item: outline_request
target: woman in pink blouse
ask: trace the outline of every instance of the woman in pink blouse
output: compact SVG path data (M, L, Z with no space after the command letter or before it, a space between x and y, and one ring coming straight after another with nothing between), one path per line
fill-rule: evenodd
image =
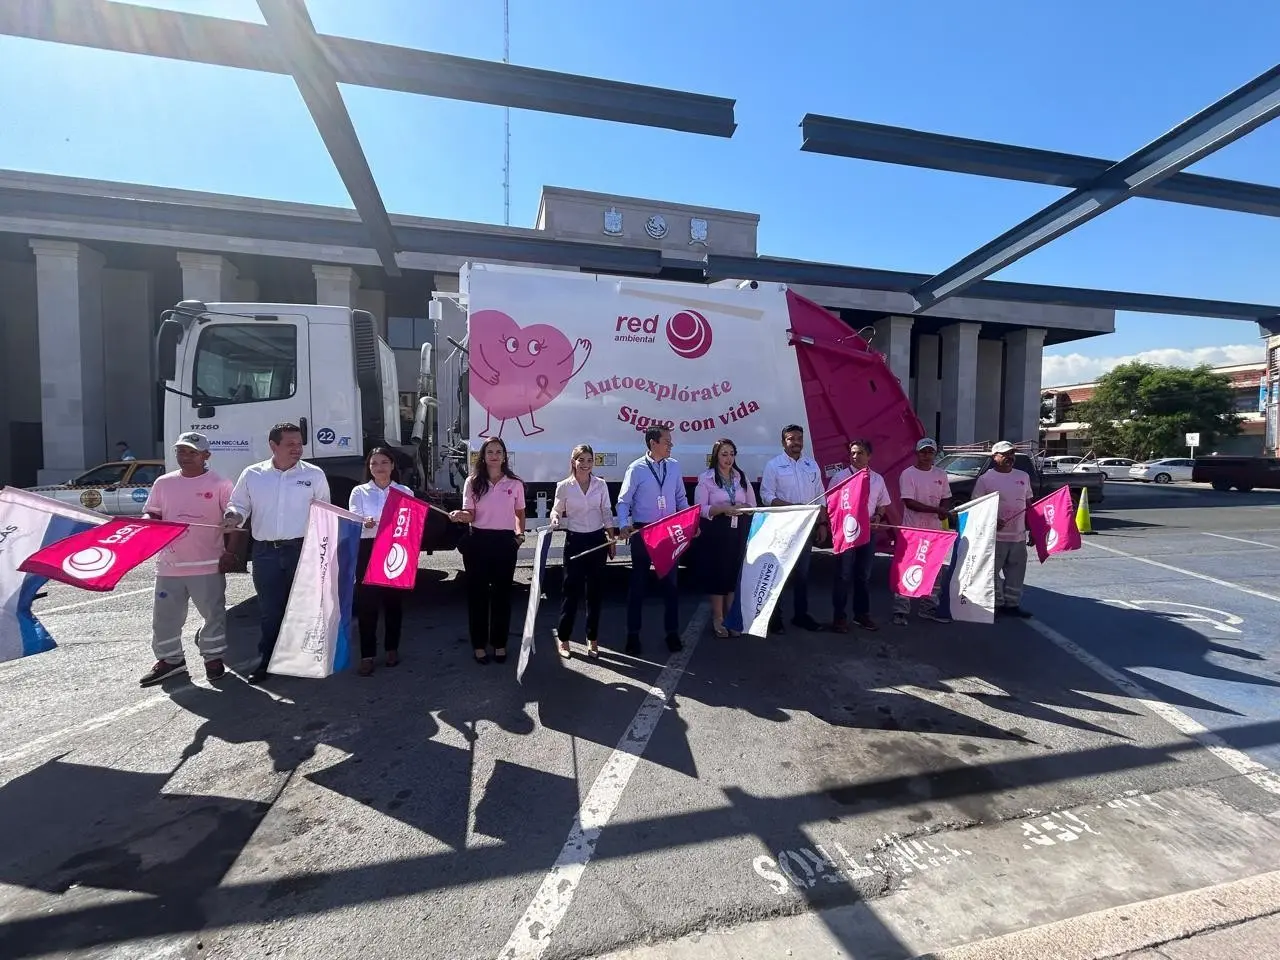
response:
M603 588L603 577L607 561L614 557L616 549L611 540L616 531L607 485L602 479L593 475L594 453L590 445L580 444L571 452L570 475L557 484L551 515L551 527L567 531L564 549L564 578L561 613L556 633L559 653L565 660L571 657L570 642L579 601L585 589L586 601L586 637L589 657L598 657L598 636ZM573 559L588 550L593 552Z
M739 632L727 630L723 624L725 614L731 608L745 553L749 520L741 515L741 507L757 506L755 494L743 471L736 464L736 446L730 439L720 439L712 446L711 457L712 468L698 476L694 501L702 510L703 523L699 535L702 572L705 584L710 596L714 631L717 637L740 636Z
M490 438L484 444L463 489L463 509L450 512L451 521L471 524L471 531L462 550L468 598L470 636L476 661L480 664L489 663L486 647L492 646L497 663L505 663L511 616L511 596L518 551L525 538L525 499L523 482L510 468L506 446L500 438Z

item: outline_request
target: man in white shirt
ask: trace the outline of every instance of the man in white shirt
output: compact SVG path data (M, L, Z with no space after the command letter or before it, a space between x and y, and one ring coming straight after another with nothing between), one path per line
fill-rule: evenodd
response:
M790 424L782 429L783 453L770 460L764 467L760 488L762 505L769 506L822 503L824 492L821 470L815 460L804 455L804 429L796 424ZM812 542L806 542L788 579L793 598L793 624L803 629L815 632L822 631L822 626L810 615L807 578L810 565ZM770 632L785 632L780 600L770 621ZM826 518L824 513L820 516L816 538L825 541Z
M976 499L995 491L999 496L995 563L996 571L995 598L997 615L1027 618L1032 615L1020 607L1020 602L1028 561L1025 515L1032 496L1031 478L1025 471L1014 469L1016 447L1008 441L1001 441L992 446L993 467L980 475L975 483L971 498Z
M233 489L223 526L229 530L241 529L248 520L252 538L252 575L259 606L261 624L260 665L248 678L250 683L261 683L268 677L267 670L279 633L308 523L311 500L331 501L325 472L312 464L302 461L303 439L300 427L292 423L282 423L273 427L268 436L273 458L245 468Z
M875 554L875 530L867 543L847 550L837 558L838 566L832 594L833 617L832 630L837 633L848 633L848 621L846 617L850 582L853 587L853 622L867 631L878 631L878 626L870 616L870 583ZM867 469L869 477L869 514L872 524L883 522L886 511L892 502L882 476L869 468L873 449L870 440L857 439L850 442L849 449L850 466L833 477L828 485L830 491L860 470Z

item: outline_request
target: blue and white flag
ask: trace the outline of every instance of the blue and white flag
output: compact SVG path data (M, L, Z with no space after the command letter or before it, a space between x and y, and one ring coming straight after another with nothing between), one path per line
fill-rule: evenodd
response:
M519 657L517 665L517 681L521 682L530 659L536 648L535 639L535 625L543 590L542 583L547 567L551 543L552 529L544 526L538 533L535 548L534 565Z
M309 520L278 640L268 666L269 673L308 678L323 678L348 667L351 659L351 615L363 518L329 503L313 500L310 505Z
M958 622L993 623L995 618L995 558L999 500L999 493L993 492L957 508L957 535L941 598L941 612Z
M20 571L18 566L36 552L61 540L107 522L109 518L18 489L7 487L0 491L0 662L51 650L56 646L54 639L32 612L31 607L37 593L47 581L45 577Z
M760 509L754 512L748 536L744 562L733 604L724 622L725 627L758 636L767 635L769 621L788 578L809 538L821 510L819 506L796 505L792 506Z

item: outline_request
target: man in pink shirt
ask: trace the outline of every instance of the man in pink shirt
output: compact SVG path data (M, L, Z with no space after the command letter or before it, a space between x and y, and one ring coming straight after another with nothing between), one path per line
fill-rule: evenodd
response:
M934 530L942 530L942 521L951 514L952 496L947 473L934 465L937 451L937 442L930 438L923 438L916 444L916 464L903 470L899 478L900 494L903 506L903 526ZM951 619L937 612L945 577L938 576L930 596L921 598L919 616L923 619L941 623L950 623ZM911 605L911 598L895 593L893 604L893 624L900 626L907 626Z
M996 572L995 596L997 614L1028 619L1031 614L1019 607L1028 561L1025 515L1032 496L1032 480L1025 471L1014 469L1015 446L1006 440L992 446L993 467L979 476L975 483L972 495L974 499L995 492L999 495L995 564Z
M154 596L152 649L158 661L139 681L144 688L160 683L165 678L188 671L182 647L182 631L187 618L189 601L193 603L204 622L196 637L208 679L214 682L226 674L222 656L226 648L225 572L234 562L234 556L225 551L221 523L232 494L233 484L208 468L209 448L206 438L198 432L183 433L174 444L178 470L157 478L143 509L145 517L191 524L186 531L160 553Z

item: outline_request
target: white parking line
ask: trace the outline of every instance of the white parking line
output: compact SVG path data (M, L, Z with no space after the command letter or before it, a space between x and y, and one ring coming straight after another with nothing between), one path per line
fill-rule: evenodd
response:
M122 592L111 592L95 598L58 607L43 609L33 607L33 611L38 618L48 615L76 609L102 602L115 598L125 597L154 591L154 586Z
M1280 549L1280 545L1271 544L1259 541L1202 531L1203 535L1236 542L1241 543L1255 545L1272 549Z
M1183 712L1158 699L1134 680L1105 663L1056 630L1036 620L1027 620L1027 625L1140 703L1150 712L1182 734L1194 740L1233 770L1245 776L1261 788L1275 795L1280 795L1280 776L1245 753L1228 745L1217 735Z
M704 603L693 615L683 634L684 649L669 660L594 782L580 808L560 854L499 955L502 960L536 960L550 945L553 934L566 915L584 871L592 858L600 836L616 808L628 783L684 672L706 624L709 609Z
M1263 599L1280 602L1280 596L1268 593L1228 581L1129 553L1115 548L1104 546L1090 539L1087 544L1094 548L1159 568L1182 574Z
M171 699L164 695L155 695L64 729L47 734L30 741L8 754L0 755L0 765L22 759L56 741L70 735L86 733L110 724L129 715L141 712L163 703L172 703Z

